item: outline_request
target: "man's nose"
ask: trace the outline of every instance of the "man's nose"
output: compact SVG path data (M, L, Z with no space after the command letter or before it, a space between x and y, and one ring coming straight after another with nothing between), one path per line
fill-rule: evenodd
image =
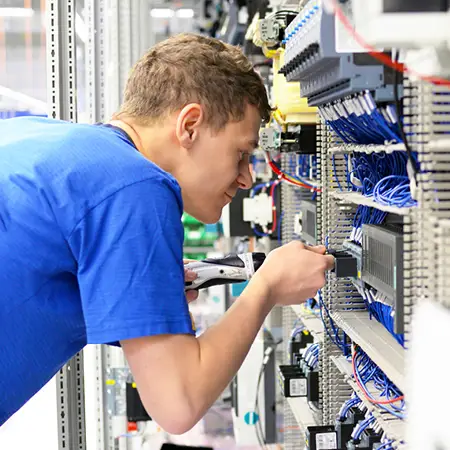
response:
M247 190L251 188L253 184L253 181L252 176L250 170L250 166L248 162L249 161L242 161L240 165L239 176L238 174L237 181L240 189L244 189Z

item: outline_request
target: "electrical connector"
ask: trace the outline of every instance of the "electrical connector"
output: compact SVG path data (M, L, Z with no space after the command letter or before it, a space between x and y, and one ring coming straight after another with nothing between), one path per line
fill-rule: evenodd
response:
M358 277L358 262L356 258L352 255L346 252L333 250L334 249L328 249L327 253L335 257L335 265L334 270L336 277L340 278L351 277Z

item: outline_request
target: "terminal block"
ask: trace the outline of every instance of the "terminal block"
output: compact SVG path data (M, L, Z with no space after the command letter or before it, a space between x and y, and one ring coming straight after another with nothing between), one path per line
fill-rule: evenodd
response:
M309 106L319 106L347 96L366 90L381 91L375 97L380 100L391 100L393 96L393 74L370 55L365 53L338 53L336 49L336 36L335 17L324 9L318 0L310 0L299 15L292 21L286 29L284 42L286 47L284 65L280 70L286 77L287 81L301 81L301 97L307 97Z

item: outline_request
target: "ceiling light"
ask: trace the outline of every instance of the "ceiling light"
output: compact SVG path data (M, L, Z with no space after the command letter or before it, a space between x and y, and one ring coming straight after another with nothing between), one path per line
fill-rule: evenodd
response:
M194 16L194 11L193 9L185 8L181 8L183 9L178 9L176 12L176 16L179 18L193 18Z
M153 8L155 9L151 9L150 13L153 18L171 18L174 16L174 12L172 9L166 8Z
M31 8L9 7L0 7L0 17L32 17L34 14L34 10Z

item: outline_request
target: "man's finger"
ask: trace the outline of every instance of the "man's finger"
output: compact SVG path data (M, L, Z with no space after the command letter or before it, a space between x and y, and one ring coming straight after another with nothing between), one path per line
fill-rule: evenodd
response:
M186 291L186 298L188 302L189 303L196 300L198 298L199 292L196 290L188 290L190 291Z
M325 254L326 250L326 247L322 245L317 245L319 246L307 246L304 248L315 253L322 254L322 255Z
M197 279L198 275L197 273L191 270L185 270L185 281L195 281L193 280Z
M335 266L335 260L334 256L330 255L324 255L324 256L326 260L326 269L328 270L332 270Z

